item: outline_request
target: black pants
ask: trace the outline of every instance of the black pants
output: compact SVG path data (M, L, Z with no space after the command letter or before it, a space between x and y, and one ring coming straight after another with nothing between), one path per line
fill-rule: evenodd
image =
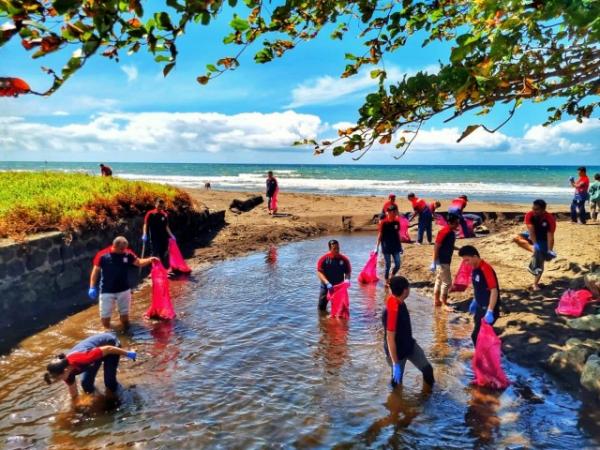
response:
M151 256L154 256L160 259L162 264L165 269L169 269L170 267L169 257L168 250L168 238L164 237L166 238L154 239L151 240Z
M577 218L579 215L579 219L582 224L585 224L587 219L587 214L585 210L585 200L578 198L573 198L571 206L571 222L577 222Z
M94 363L82 374L81 385L84 392L92 394L95 390L95 379L98 371L101 365L104 364L104 381L105 387L113 393L117 392L118 386L117 375L117 371L120 355L107 355Z
M481 321L484 317L487 311L487 308L482 308L479 305L474 316L474 327L473 331L471 335L474 346L476 343L477 339L481 325ZM494 320L492 323L492 326L499 317L499 309L497 308L493 311L494 315Z
M327 295L328 291L326 287L322 285L321 285L319 294L318 309L321 311L326 311L327 309L327 302L328 304Z

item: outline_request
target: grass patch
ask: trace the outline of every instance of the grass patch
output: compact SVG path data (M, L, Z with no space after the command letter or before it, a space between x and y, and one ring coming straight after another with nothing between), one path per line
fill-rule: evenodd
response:
M0 237L8 237L19 238L25 235L44 231L106 228L124 218L138 216L152 208L157 197L161 197L166 201L168 209L176 212L192 209L192 201L188 194L181 190L170 186L151 183L129 181L117 178L92 176L84 174L56 172L10 172L0 172Z

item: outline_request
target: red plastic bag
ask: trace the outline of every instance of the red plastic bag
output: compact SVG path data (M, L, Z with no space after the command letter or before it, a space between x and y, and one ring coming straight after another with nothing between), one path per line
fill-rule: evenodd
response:
M471 282L472 268L465 260L463 260L454 278L453 283L450 289L450 292L462 292L466 290Z
M399 216L400 225L400 229L399 231L401 242L409 243L412 242L408 231L409 229L409 222L407 218L405 216L401 215L402 216Z
M470 219L464 219L466 223L468 231L470 236L475 236L474 231L474 221ZM465 238L462 226L459 227L459 232L458 237L461 238Z
M439 214L434 214L435 222L439 227L444 227L448 225L447 221L446 220L443 216Z
M331 302L331 317L336 318L349 319L349 300L348 289L350 286L350 281L345 281L332 287L332 293L328 293L327 296L328 301Z
M163 319L167 320L175 318L176 315L172 303L169 290L169 285L168 274L166 270L160 262L154 262L152 265L151 275L152 285L152 302L149 308L145 313L145 317L155 319Z
M558 306L555 311L558 314L566 315L576 317L580 317L588 302L590 302L592 298L592 293L585 289L575 291L573 290L567 290L560 298Z
M278 208L278 197L279 189L277 188L274 193L271 199L271 205L270 203L271 209L272 211L276 211Z
M501 365L501 342L491 326L481 318L481 327L478 335L472 362L472 366L475 376L474 384L480 386L495 389L505 389L510 383Z
M360 273L358 277L358 282L367 284L377 282L379 279L377 275L377 252L371 252L369 258L364 267Z
M184 273L190 273L191 269L186 263L178 247L175 239L169 238L169 262L171 270L173 270Z

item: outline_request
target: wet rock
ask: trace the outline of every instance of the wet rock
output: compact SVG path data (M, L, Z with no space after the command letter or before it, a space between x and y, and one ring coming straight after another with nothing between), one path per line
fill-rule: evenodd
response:
M559 374L566 370L572 370L579 374L581 373L588 357L600 350L600 341L594 341L590 339L584 341L574 338L567 340L565 345L565 349L553 353L548 359L548 363L549 369Z
M590 356L587 360L582 372L580 381L583 386L587 389L591 391L595 392L600 396L600 356L597 354L595 354Z
M255 207L260 204L264 201L262 195L254 196L248 198L244 200L236 199L232 200L229 208L232 210L234 209L238 211L245 212L252 210Z
M572 328L579 330L596 331L600 330L600 314L595 315L591 314L579 318L573 319L567 321L567 325Z

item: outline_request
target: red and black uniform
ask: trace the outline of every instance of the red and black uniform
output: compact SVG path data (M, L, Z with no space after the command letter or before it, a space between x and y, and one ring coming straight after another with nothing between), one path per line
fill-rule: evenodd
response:
M432 243L432 232L433 214L429 207L424 199L414 197L410 199L414 212L419 215L418 224L417 242L421 244L423 242L423 238L426 233L428 242Z
M268 208L269 210L273 209L271 207L272 199L275 195L278 189L278 183L276 177L266 178L266 194L267 198Z
M435 243L439 245L438 260L440 264L451 264L456 239L456 235L453 229L448 225L447 225L438 232Z
M118 385L116 374L119 361L119 355L111 355L103 356L102 350L98 347L107 346L113 346L120 347L120 343L115 334L111 333L102 333L90 337L80 342L72 348L66 356L69 365L75 368L65 381L69 385L73 384L77 375L82 374L81 387L87 393L93 393L95 389L94 384L96 375L101 365L104 364L104 383L107 388L113 392L116 392Z
M159 258L166 269L170 267L168 254L169 234L167 228L169 223L168 220L168 213L163 210L159 210L155 208L147 212L144 219L145 225L146 223L151 245L151 255Z
M412 335L412 330L410 316L407 308L404 302L399 300L394 296L390 295L387 299L385 308L382 315L382 320L384 328L384 348L388 356L389 352L387 345L387 332L395 332L395 339L397 355L397 359L400 360L410 357L413 352L415 341Z
M583 175L574 183L575 187L575 194L571 206L571 218L572 222L577 222L579 216L579 221L583 224L585 224L587 220L587 214L585 210L585 203L589 197L588 188L589 190L589 179L587 175Z
M323 274L330 284L334 286L341 283L345 280L345 276L349 276L351 273L351 264L349 260L345 255L339 254L335 255L330 252L328 252L319 259L317 263L317 271ZM326 310L327 300L327 288L322 282L319 297L319 310Z
M392 254L402 252L402 248L400 236L400 220L396 217L392 219L387 217L378 223L378 229L381 234L381 245L383 253Z
M448 210L448 214L458 217L463 234L464 238L473 237L474 235L467 225L465 218L463 216L463 211L467 204L467 200L459 197L453 200Z
M112 169L108 166L105 165L101 167L101 175L104 176L112 176Z
M529 211L525 216L525 225L533 225L535 232L537 242L542 242L547 244L548 238L548 232L554 233L556 229L556 221L553 215L545 211L542 215L536 215L533 211ZM527 237L532 243L531 238L528 234Z
M489 303L492 289L498 289L498 298L493 311L494 317L494 322L499 317L500 309L500 290L497 276L493 268L485 261L481 259L480 266L472 270L472 279L474 294L474 298L477 303L477 308L474 319L475 323L472 338L473 342L476 343L481 323L481 319L485 316Z
M126 249L124 253L114 253L112 245L96 253L93 261L93 265L101 268L100 289L100 293L119 293L130 289L129 276L129 269L138 258L132 250Z

